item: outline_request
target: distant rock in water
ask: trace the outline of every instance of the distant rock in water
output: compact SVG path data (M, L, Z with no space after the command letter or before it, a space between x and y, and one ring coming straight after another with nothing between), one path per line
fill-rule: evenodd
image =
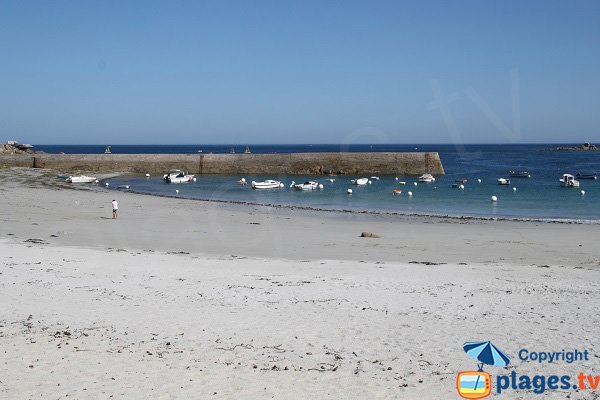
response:
M581 144L583 145L572 147L558 147L553 150L564 151L593 151L600 150L600 148L593 144L587 143Z

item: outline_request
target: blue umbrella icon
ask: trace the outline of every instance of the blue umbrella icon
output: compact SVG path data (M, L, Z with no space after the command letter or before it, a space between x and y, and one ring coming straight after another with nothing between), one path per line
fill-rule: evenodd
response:
M495 346L489 341L484 342L466 342L463 346L464 351L472 358L473 358L480 362L478 365L480 370L482 370L484 364L496 366L507 366L510 362L510 358L505 353Z
M466 342L463 346L464 351L471 357L479 361L478 366L479 371L483 371L483 366L484 364L496 366L507 366L510 362L510 358L503 352L495 346L489 341L484 342ZM477 387L479 379L479 375L475 384L475 388Z

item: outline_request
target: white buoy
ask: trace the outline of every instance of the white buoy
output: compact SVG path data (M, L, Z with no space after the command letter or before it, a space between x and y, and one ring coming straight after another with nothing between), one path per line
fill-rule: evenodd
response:
M179 190L176 189L175 191L177 195L179 194Z
M105 184L106 187L109 187L109 183L107 181Z
M481 179L477 179L477 182L480 183L482 182Z
M279 187L282 188L284 187L284 184L282 183L280 183Z
M194 182L198 181L197 180L194 176L193 181Z
M127 189L127 191L130 187L130 185L125 185L125 189Z
M412 197L413 194L412 191L410 191L407 193L409 197Z
M99 180L95 180L96 185L98 182L99 184Z
M322 190L323 188L324 190L324 185L322 184L320 184L319 183L318 188Z
M491 196L491 202L497 202L497 197L495 196Z
M347 194L352 195L353 192L352 189L347 189Z
M146 177L150 177L150 174L148 173L145 174Z
M585 191L583 190L581 190L581 195L585 195Z
M395 180L398 181L400 179L397 177L395 177Z
M372 181L370 180L369 179L367 183L369 184L372 184Z
M459 189L464 190L465 187L462 183L459 187Z
M517 189L518 188L514 187L512 188L513 192L517 191Z
M414 182L414 186L417 186L419 184L416 182Z

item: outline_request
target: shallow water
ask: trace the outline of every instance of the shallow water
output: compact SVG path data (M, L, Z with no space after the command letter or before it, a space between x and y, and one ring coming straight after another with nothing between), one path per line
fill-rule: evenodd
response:
M196 183L173 185L164 183L161 177L122 177L111 180L111 187L130 185L132 191L160 195L174 195L177 188L181 197L331 209L360 211L411 213L459 216L583 220L600 220L600 182L592 180L581 180L581 188L560 188L559 179L563 173L600 172L600 152L562 151L549 150L565 144L539 145L309 145L251 146L253 153L274 153L336 151L438 151L446 172L445 176L437 177L436 183L412 185L418 177L398 176L399 181L407 181L407 186L400 186L393 176L383 176L366 186L355 186L349 182L357 176L316 177L304 176L244 176L247 181L269 179L282 180L286 188L271 190L251 190L250 185L242 186L236 183L242 176L198 176ZM230 151L230 145L186 145L182 146L112 146L113 153L197 153L200 148L205 152L226 153ZM105 146L36 146L36 150L74 152L103 152ZM300 192L288 188L292 180L298 183L308 180L316 180L324 185L325 189L312 192ZM512 178L509 186L497 186L497 178L508 177L508 170L525 170L531 173L531 178ZM457 178L466 178L465 189L461 190L451 187ZM393 189L402 189L402 195L391 194ZM236 152L243 152L245 146L236 146ZM499 197L496 203L489 201L492 195ZM350 196L345 193L350 188L355 192ZM408 191L414 192L412 198L407 195Z

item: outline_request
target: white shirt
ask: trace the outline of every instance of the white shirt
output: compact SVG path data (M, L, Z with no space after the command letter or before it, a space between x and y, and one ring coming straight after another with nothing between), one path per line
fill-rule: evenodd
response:
M112 206L113 210L118 210L118 203L115 199L115 201L112 201Z

